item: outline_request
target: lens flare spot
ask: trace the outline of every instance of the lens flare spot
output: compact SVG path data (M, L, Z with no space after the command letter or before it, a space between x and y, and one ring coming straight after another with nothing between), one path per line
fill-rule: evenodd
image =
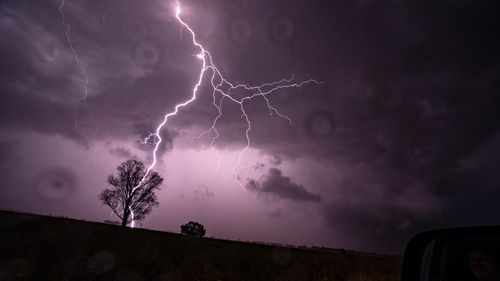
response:
M38 196L43 199L52 202L61 201L67 198L76 190L77 186L77 179L75 175L69 170L65 168L59 167L54 167L42 171L35 177L34 184L35 191Z

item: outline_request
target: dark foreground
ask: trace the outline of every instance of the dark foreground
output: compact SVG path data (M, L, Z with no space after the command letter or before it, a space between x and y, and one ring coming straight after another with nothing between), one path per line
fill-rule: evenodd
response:
M117 226L67 219L0 211L0 280L267 280L289 280L386 281L399 280L400 259L396 257L387 257L340 251L323 251L282 247L205 238L198 239L177 234L146 230L124 228Z

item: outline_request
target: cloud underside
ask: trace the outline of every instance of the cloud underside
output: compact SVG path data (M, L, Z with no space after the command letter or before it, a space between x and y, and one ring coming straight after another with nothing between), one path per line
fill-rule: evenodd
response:
M268 196L279 199L286 199L301 202L317 202L321 201L321 196L318 194L312 193L308 191L302 186L292 181L290 177L283 176L282 171L276 168L270 168L267 175L266 174L260 182L252 179L247 182L246 187L247 190L251 191L263 196Z

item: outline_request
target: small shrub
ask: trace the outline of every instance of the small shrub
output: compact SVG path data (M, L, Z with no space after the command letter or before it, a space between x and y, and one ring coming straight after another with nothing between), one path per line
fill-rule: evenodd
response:
M202 237L205 235L206 231L203 225L197 222L190 221L187 224L181 225L181 233L184 234L196 237Z

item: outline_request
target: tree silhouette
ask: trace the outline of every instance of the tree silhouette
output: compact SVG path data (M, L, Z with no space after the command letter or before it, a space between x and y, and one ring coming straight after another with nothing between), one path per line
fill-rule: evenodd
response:
M190 221L187 224L181 225L181 233L197 237L202 237L205 235L206 231L203 225L197 222Z
M98 197L105 205L109 206L112 210L121 220L121 225L126 226L133 221L141 221L151 212L153 207L157 207L159 204L156 196L155 191L160 189L160 186L164 179L155 172L151 170L144 179L147 170L142 162L135 160L128 160L117 166L118 176L109 175L106 182L112 187L101 192Z

